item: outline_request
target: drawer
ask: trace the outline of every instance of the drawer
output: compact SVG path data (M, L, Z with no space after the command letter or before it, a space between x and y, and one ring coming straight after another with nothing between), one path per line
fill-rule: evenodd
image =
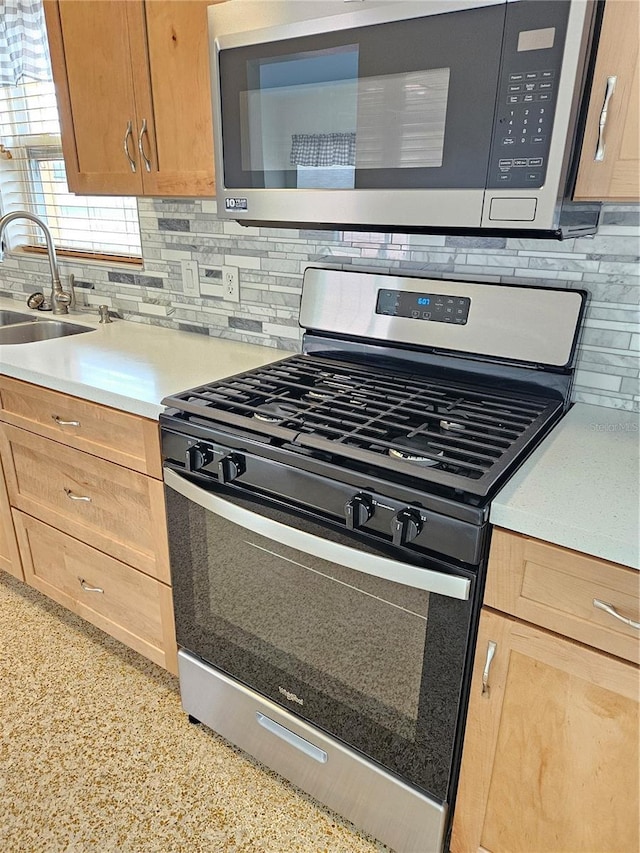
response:
M614 615L596 607L593 600L609 604L620 616L640 622L640 573L632 569L501 529L493 532L484 604L627 660L637 663L639 658L640 630L623 622Z
M158 424L154 421L24 382L0 376L0 418L7 422L132 469L146 473L158 479L162 477L159 445Z
M171 596L169 587L65 534L14 509L14 521L25 569L25 579L32 586L153 661L176 673L176 649Z
M162 482L12 426L0 423L0 442L11 505L132 566L165 582L170 582L163 486Z

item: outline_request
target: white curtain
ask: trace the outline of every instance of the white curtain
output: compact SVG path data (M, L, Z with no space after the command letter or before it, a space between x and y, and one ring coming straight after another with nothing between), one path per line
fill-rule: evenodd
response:
M46 81L52 79L43 10L41 0L0 0L0 86L14 86L31 81Z

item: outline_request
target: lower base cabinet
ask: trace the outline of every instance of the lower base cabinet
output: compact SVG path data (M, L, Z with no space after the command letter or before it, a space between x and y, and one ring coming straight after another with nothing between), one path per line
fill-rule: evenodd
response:
M638 668L627 662L485 608L481 618L451 845L451 853L579 853L627 853L640 850Z
M0 566L172 673L177 673L177 654L170 579L158 426L155 421L0 375Z

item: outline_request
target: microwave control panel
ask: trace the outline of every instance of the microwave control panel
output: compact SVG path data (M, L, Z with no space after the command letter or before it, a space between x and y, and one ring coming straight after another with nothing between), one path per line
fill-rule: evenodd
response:
M499 84L487 186L492 188L514 189L543 187L545 180L569 10L569 3L559 0L549 3L544 1L539 3L508 3L501 76Z

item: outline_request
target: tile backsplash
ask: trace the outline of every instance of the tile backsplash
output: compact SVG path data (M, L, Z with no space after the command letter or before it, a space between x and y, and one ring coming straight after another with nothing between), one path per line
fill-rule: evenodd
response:
M574 400L636 411L640 409L639 367L640 331L640 205L604 205L599 234L561 242L531 239L392 234L375 232L325 231L245 227L217 218L215 200L140 199L138 203L144 263L140 270L94 263L60 263L62 278L74 273L79 303L89 305L108 304L112 311L127 319L296 351L300 348L301 332L297 321L302 275L306 265L340 265L346 268L378 270L437 278L584 288L591 294L579 351ZM0 294L22 300L31 291L48 288L48 261L15 253L7 255L0 265ZM239 269L240 303L222 300L222 266ZM185 293L182 271L183 260L198 261L200 298Z

